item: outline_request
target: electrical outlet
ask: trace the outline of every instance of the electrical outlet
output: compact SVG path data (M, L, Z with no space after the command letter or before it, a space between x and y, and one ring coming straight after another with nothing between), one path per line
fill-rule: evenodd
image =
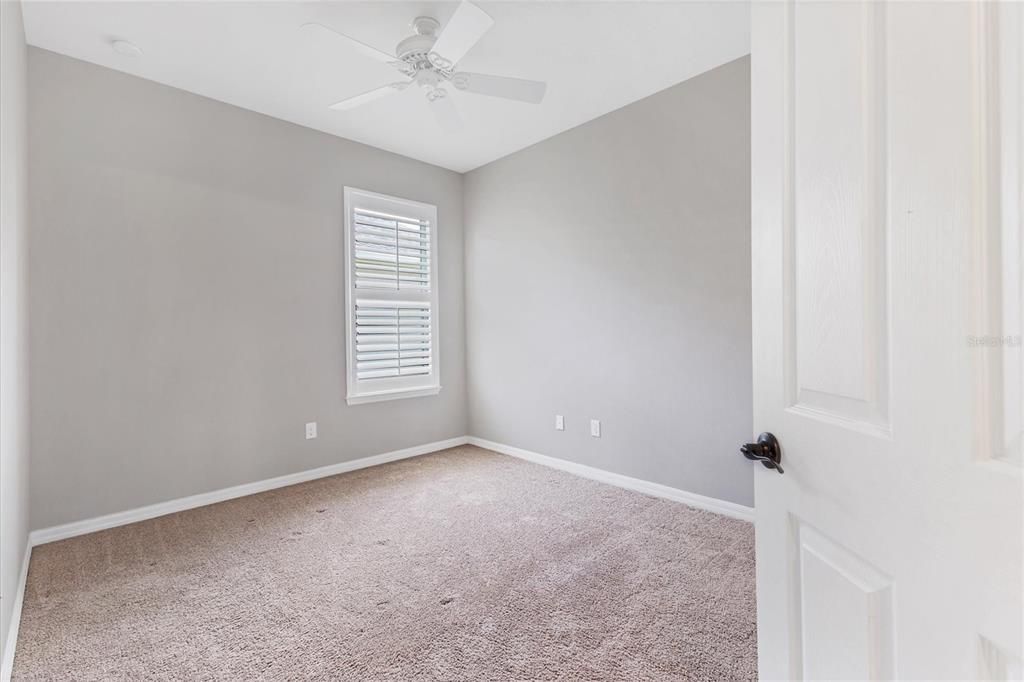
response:
M592 437L599 438L601 437L601 425L600 420L592 419L590 423L590 434Z
M313 439L317 438L317 423L315 422L305 423L305 439Z
M564 417L561 415L555 415L555 429L560 431L564 431L565 427L564 422Z

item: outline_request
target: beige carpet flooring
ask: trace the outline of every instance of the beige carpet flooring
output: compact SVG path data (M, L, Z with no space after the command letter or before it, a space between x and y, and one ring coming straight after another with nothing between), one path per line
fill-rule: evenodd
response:
M750 524L634 493L470 446L465 446L37 547L32 554L13 679L94 680L496 680L519 679L626 680L727 680L756 678L753 530Z

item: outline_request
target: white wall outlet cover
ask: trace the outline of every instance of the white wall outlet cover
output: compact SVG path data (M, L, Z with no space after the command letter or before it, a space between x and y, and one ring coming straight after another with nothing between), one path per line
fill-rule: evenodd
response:
M305 435L306 439L313 439L317 437L317 422L311 422L305 424Z
M561 415L555 415L555 429L561 431L565 429L564 422L564 417Z
M591 436L597 438L601 438L601 425L600 420L592 419L590 423L590 430Z

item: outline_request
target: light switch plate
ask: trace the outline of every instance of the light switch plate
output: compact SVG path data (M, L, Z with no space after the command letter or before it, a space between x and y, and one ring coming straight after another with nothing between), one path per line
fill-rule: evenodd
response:
M592 419L590 423L590 433L592 437L599 438L601 437L601 425L600 420Z
M565 428L563 415L555 415L555 429L563 432Z
M315 439L317 436L317 422L311 422L305 424L305 439Z

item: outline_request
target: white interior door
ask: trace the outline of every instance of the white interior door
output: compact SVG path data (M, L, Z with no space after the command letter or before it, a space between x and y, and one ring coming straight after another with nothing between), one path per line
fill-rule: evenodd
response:
M1014 3L754 3L752 10L753 182L753 270L755 428L774 433L782 444L784 475L755 464L759 671L763 679L1012 678L1021 676L1022 602L1022 278L1022 6Z

